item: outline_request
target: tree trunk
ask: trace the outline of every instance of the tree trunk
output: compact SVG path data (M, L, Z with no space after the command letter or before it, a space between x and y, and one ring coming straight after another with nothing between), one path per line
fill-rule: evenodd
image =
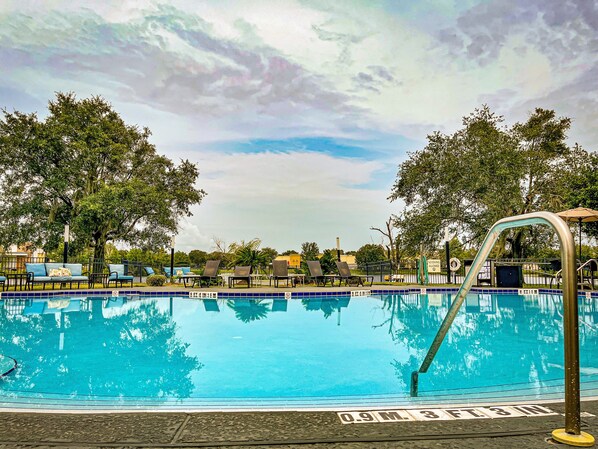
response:
M107 242L105 236L101 234L95 237L93 266L92 271L94 274L98 273L102 273L104 269L105 263L104 256L105 258L105 247Z
M512 246L513 258L522 258L524 257L523 252L523 241L524 231L520 229L516 231L512 242Z

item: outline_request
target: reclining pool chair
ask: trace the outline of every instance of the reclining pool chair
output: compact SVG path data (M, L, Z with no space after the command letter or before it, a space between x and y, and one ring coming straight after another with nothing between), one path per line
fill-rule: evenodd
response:
M234 286L235 281L242 281L247 283L247 287L250 288L251 284L251 272L252 266L235 266L234 274L228 278L228 287L231 288Z
M342 262L336 261L337 269L339 273L339 287L343 280L346 286L347 285L355 283L358 286L363 286L364 282L370 282L370 287L373 283L373 276L357 275L352 275L347 262Z
M307 261L308 268L310 273L310 278L316 286L326 286L326 282L330 282L331 286L333 286L335 277L333 276L328 276L324 275L319 261Z
M220 260L208 260L205 265L203 273L199 279L200 287L201 287L202 282L205 282L206 286L210 286L214 283L219 286L221 279L218 273L220 262Z
M289 281L293 282L291 277L288 272L288 262L285 260L273 260L272 265L273 271L270 277L269 281L269 285L272 285L272 281L274 281L274 286L278 288L279 280L286 280L287 288L289 285Z
M183 281L185 287L189 286L194 287L198 284L201 289L203 283L207 288L211 285L219 285L221 280L220 276L218 274L220 260L210 260L207 261L202 275L196 275L192 273L183 275L181 278ZM190 285L188 285L188 281L191 281Z
M114 282L116 288L120 284L122 288L124 283L130 283L130 286L133 287L133 281L134 277L130 275L125 275L124 264L108 264L109 275L107 279L106 287L109 287L111 282Z

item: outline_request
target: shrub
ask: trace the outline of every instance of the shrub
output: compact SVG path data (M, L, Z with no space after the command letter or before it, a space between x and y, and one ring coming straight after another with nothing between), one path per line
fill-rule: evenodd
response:
M166 283L166 277L167 276L154 274L147 277L146 282L147 286L162 286Z

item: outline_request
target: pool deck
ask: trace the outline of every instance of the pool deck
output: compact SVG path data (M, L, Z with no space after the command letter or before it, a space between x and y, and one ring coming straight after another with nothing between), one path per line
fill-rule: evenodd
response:
M226 412L61 413L0 411L0 448L54 448L58 447L95 448L165 448L208 447L228 449L239 448L348 448L429 448L433 447L486 448L551 448L558 444L551 440L551 431L564 426L564 403L550 403L544 405L557 413L557 415L495 419L342 424L335 411ZM582 430L598 438L598 400L582 401ZM231 289L226 288L210 289L225 292L268 293L286 291L348 291L354 287L298 288L273 288L263 287L246 290L241 288ZM133 287L141 291L172 291L172 288L155 288ZM378 290L390 290L406 288L405 286L378 286L372 287Z
M0 448L42 447L113 448L181 448L188 447L241 448L245 447L258 448L414 448L448 447L471 448L524 448L529 449L554 447L555 443L550 441L551 431L564 426L564 418L561 414L551 416L452 421L379 423L367 424L342 424L334 411L319 412L276 412L136 413L69 414L1 412L0 418ZM596 437L598 433L598 416L582 418L582 429ZM598 415L598 401L586 401L582 403L582 411ZM545 405L558 413L564 412L563 403Z

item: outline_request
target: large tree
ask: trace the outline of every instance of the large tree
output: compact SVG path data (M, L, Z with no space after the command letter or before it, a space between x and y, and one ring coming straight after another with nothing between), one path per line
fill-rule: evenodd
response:
M175 233L181 217L190 216L190 206L199 203L206 193L194 186L199 172L195 165L184 159L177 167L170 159L157 154L155 146L149 142L150 130L126 124L105 99L96 96L79 100L71 93L58 93L55 100L49 102L49 115L43 120L39 120L36 114L3 111L3 117L0 121L0 200L4 206L0 210L0 247L15 243L30 242L47 250L55 249L59 245L64 225L70 224L73 252L92 246L95 258L103 258L106 244L111 241L122 241L149 248L167 245L169 234Z
M449 226L453 232L464 236L468 242L478 244L495 221L504 217L542 210L557 211L563 207L567 190L565 180L571 173L576 147L572 149L565 144L566 133L570 125L569 118L557 118L554 111L538 109L531 113L527 121L508 127L503 124L503 119L485 106L463 119L463 127L451 136L436 132L428 136L428 142L425 148L409 155L409 159L400 165L398 174L389 199L393 200L402 199L407 207L398 221L402 239L413 251L422 244L430 248L437 246L443 228ZM527 228L519 228L504 235L497 255L524 256L524 239L537 238L540 231Z
M568 180L569 193L567 199L567 205L569 208L586 207L591 209L598 210L598 153L592 153L583 151L579 151L579 156L576 160L576 166ZM583 223L586 233L598 238L598 222Z

